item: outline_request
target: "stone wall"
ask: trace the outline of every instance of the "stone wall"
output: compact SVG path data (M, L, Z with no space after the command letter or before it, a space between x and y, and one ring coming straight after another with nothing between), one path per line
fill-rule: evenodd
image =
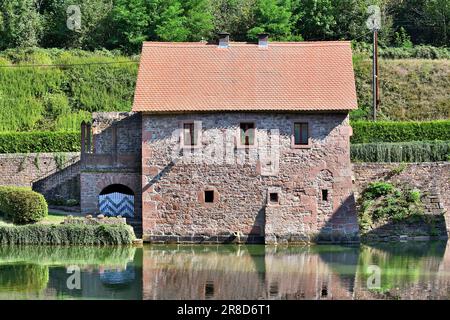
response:
M140 126L141 122L140 115L132 112L101 112L97 113L93 113L93 121L92 126L94 154L110 154L116 151L119 154L140 153L141 141L141 133Z
M358 228L352 193L351 168L349 153L349 138L351 131L346 114L232 113L213 114L172 115L144 115L142 127L142 158L143 222L144 240L155 242L224 242L239 234L240 241L273 243L282 242L329 241L358 241ZM253 149L238 148L236 139L239 133L239 122L255 122L258 143L266 138L271 129L279 129L279 167L263 156L257 157ZM173 153L179 146L177 135L182 123L189 120L196 121L202 128L200 136L201 145L193 151ZM292 128L294 121L309 122L311 140L309 147L298 149L291 146ZM232 159L241 159L231 163L222 161L216 162L212 155L231 143ZM279 193L279 204L267 207L268 193L273 191ZM204 190L213 190L217 201L205 203L203 196ZM232 138L217 142L216 137L232 131ZM327 189L328 199L322 200L322 192ZM199 153L203 156L199 162L196 157Z
M450 162L442 162L438 163L412 163L408 164L392 163L353 163L354 182L355 194L357 197L364 189L368 183L376 181L386 181L395 184L407 185L421 191L425 214L433 221L433 225L419 222L415 224L388 224L370 232L370 238L373 240L399 240L401 236L405 239L425 240L431 237L438 238L447 238L447 234L450 229Z
M0 185L32 187L37 191L43 193L47 200L60 199L74 199L79 200L79 171L78 162L80 158L79 153L31 153L27 154L0 154Z

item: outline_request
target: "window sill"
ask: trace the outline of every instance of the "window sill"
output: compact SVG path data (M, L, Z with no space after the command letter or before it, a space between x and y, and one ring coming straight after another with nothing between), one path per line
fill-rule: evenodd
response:
M244 145L238 144L237 146L236 144L236 149L256 149L259 147L255 144L251 145Z
M181 145L180 148L182 150L187 150L185 151L193 150L197 150L202 148L202 145L197 145L191 146Z
M311 144L303 145L299 145L291 144L291 149L311 149L312 147L312 145Z

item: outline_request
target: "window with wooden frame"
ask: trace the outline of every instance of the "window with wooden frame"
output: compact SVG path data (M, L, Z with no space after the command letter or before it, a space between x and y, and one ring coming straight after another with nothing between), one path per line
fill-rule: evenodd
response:
M306 122L294 122L293 135L293 146L296 147L302 147L309 146L310 142L309 128L309 124Z
M243 146L251 146L255 145L255 124L252 122L241 122L240 125L240 145Z
M182 125L182 135L181 139L183 148L184 147L193 147L198 146L199 141L198 140L198 128L196 128L195 122L183 122Z

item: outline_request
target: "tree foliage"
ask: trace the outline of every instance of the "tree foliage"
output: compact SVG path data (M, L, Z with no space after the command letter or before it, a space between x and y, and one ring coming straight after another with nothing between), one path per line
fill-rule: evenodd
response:
M81 23L79 28L73 30L67 26L71 13L66 10L75 3L71 0L0 0L0 49L35 46L66 48L78 48L91 50L100 48L119 49L128 54L138 53L142 42L146 40L159 41L189 41L212 40L216 32L223 31L229 32L233 40L241 41L254 40L258 32L267 32L274 40L353 40L371 42L371 34L366 25L368 5L380 5L382 16L382 28L379 34L380 44L384 46L408 47L419 44L446 46L450 45L450 0L249 0L77 0L76 5L80 7Z

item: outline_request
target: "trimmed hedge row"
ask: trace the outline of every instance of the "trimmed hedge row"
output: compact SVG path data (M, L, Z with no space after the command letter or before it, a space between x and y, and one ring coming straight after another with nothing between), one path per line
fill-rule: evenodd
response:
M448 161L450 156L450 141L435 141L431 142L414 142L392 143L351 144L351 160L357 162L425 162Z
M80 132L67 132L63 131L55 132L38 132L0 132L0 153L27 153L50 152L80 152Z
M132 227L125 224L108 225L104 224L94 225L68 224L50 225L36 224L31 225L15 226L8 226L0 227L0 245L127 245L132 244L135 237Z
M0 186L0 211L6 218L14 223L22 224L38 222L45 218L48 214L48 206L44 196L27 188L17 187L10 187Z
M381 121L377 122L367 121L356 121L351 123L353 130L353 135L351 139L351 143L395 142L423 141L440 140L450 140L450 120L438 120L422 122L417 121L411 122L393 122Z

